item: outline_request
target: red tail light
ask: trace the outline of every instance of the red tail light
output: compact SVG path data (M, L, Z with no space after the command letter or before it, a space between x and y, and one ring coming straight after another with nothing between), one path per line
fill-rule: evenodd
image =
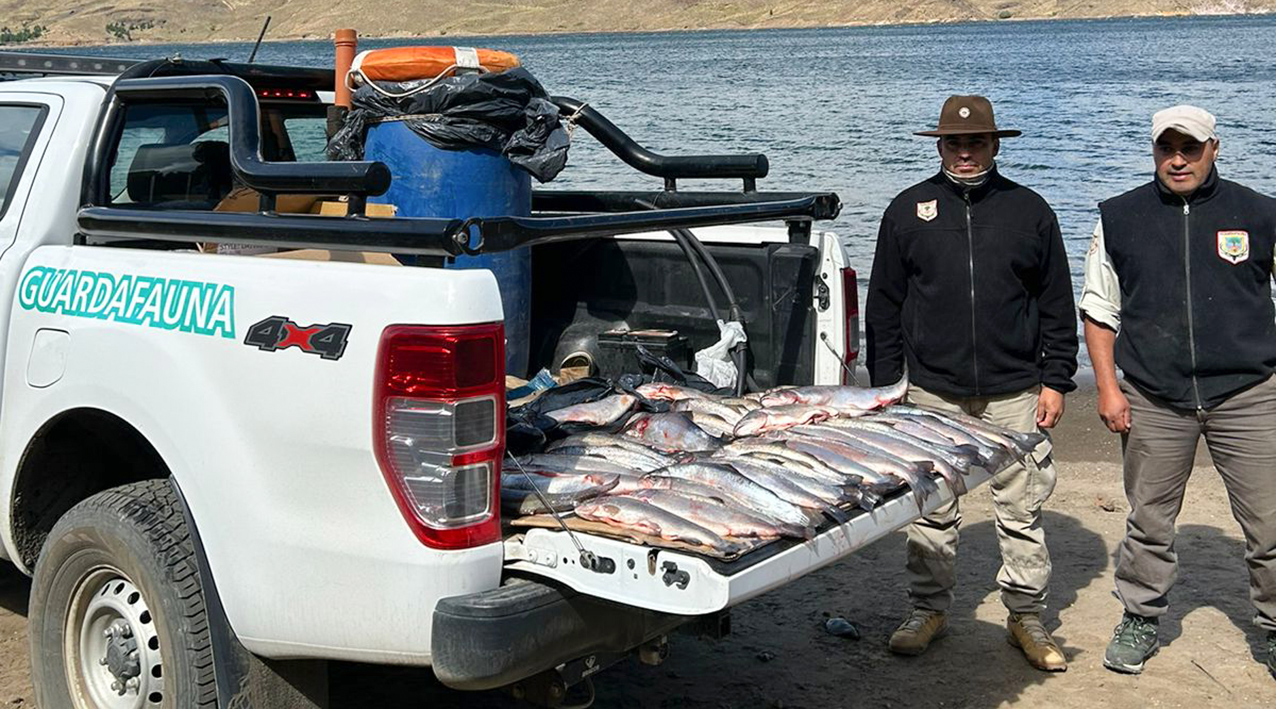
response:
M842 381L843 385L853 383L853 374L859 351L859 317L857 275L854 269L848 267L842 269L843 300L845 311L843 356L845 365L842 374Z
M375 378L373 424L374 448L379 466L402 513L419 540L434 549L462 549L500 540L499 482L504 443L504 326L497 324L446 327L390 326L381 334Z

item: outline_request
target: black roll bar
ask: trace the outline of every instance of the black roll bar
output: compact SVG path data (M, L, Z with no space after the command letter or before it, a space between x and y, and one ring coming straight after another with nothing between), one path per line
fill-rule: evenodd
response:
M562 113L596 138L599 142L632 167L647 174L671 180L682 178L743 178L750 180L765 177L770 169L767 157L762 154L730 155L668 156L657 154L640 145L598 111L579 100L564 96L555 96L550 98L559 108Z
M86 196L90 204L105 205L109 200L105 178L115 137L122 126L124 108L128 103L151 100L166 100L223 98L227 104L229 127L229 156L233 174L245 185L266 195L277 193L379 195L388 190L392 176L387 166L379 162L269 162L262 159L259 106L253 89L243 78L227 75L196 75L122 79L114 83L106 98L103 117L91 157L86 164Z

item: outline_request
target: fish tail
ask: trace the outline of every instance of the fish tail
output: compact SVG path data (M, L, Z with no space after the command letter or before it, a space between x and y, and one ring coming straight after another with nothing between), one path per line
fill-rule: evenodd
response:
M836 507L831 505L825 507L823 510L824 515L833 521L839 524L843 524L849 521L849 516Z
M882 502L882 496L876 492L866 489L861 488L859 496L859 505L864 509L870 511Z

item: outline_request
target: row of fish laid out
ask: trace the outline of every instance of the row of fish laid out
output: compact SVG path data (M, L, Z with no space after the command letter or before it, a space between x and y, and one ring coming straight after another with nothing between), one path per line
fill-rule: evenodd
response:
M918 504L938 489L934 476L942 477L958 495L965 491L964 476L973 465L994 471L1032 451L1044 437L1008 430L971 417L894 404L903 394L902 387L867 389L852 387L806 387L778 390L745 398L718 397L671 385L647 385L641 395L674 403L668 413L633 413L619 433L583 432L554 442L545 452L507 460L502 473L502 505L509 514L522 515L572 511L579 517L662 539L712 548L724 554L739 550L740 539L809 538L824 517L844 522L847 508L871 509L885 497L906 487L918 493ZM707 415L731 427L718 435L704 423ZM628 395L616 395L596 403L568 407L579 413L583 408Z

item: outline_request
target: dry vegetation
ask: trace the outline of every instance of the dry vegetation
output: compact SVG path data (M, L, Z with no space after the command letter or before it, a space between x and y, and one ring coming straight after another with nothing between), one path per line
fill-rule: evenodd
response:
M128 41L181 42L254 39L266 15L272 16L271 39L325 38L338 26L356 26L364 36L405 36L472 35L565 32L768 28L1021 19L1276 12L1276 0L858 0L649 0L637 4L628 0L544 0L452 2L447 0L394 0L374 4L359 0L342 3L320 0L63 0L52 4L27 0L0 0L0 13L13 28L27 25L48 27L38 42L54 44L97 44Z

